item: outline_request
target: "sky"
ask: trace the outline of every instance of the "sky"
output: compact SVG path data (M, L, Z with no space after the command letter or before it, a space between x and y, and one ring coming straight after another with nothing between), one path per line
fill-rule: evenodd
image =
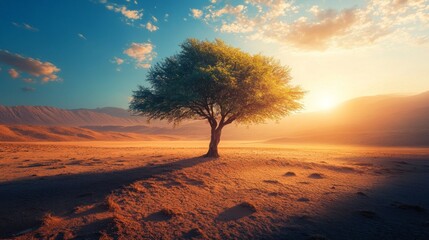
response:
M182 0L143 1L137 0L85 0L67 1L45 0L1 0L0 5L0 105L43 105L71 109L104 107L108 106L127 108L130 97L138 85L148 86L145 78L150 66L180 51L179 45L188 38L211 40L218 38L247 52L272 56L291 68L292 84L299 85L307 92L303 102L305 111L315 111L327 109L346 100L362 96L385 94L415 94L429 90L429 0L359 0L355 1L339 0L323 1L301 0Z

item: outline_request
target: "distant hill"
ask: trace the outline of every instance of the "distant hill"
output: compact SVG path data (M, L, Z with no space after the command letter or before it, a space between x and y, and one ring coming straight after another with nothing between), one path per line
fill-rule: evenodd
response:
M180 138L175 137L158 135L147 135L135 133L102 132L99 132L88 129L76 127L46 126L22 125L0 125L0 141L24 142L31 141L91 141L95 140L110 141L125 141L148 140L175 140Z
M275 123L271 122L254 126L239 126L232 124L226 127L222 133L222 140L267 140L271 143L317 143L340 144L379 145L410 146L429 146L429 91L415 96L388 95L361 97L345 102L334 109L328 111L296 114ZM54 126L79 126L92 131L99 132L131 133L147 135L170 135L194 139L209 139L209 125L203 121L188 121L174 128L165 121L152 121L149 125L144 117L131 116L127 110L116 108L104 108L67 110L50 107L23 106L11 107L0 106L0 124L20 124Z
M121 108L113 107L102 107L104 108L86 109L75 109L78 110L86 110L95 112L102 113L112 116L122 118L129 118L131 115L129 111L125 109Z
M331 111L307 114L303 114L283 121L278 125L279 129L285 128L289 126L283 133L283 137L271 140L270 142L302 142L354 144L373 145L416 146L429 146L429 91L421 94L410 96L389 95L365 97L354 99L346 102Z
M90 109L83 109L69 110L52 107L42 106L0 106L0 124L23 124L32 125L55 126L80 126L87 125L91 126L94 125L98 126L103 125L120 125L127 126L132 125L145 124L146 120L140 117L132 116L125 110L117 108L105 108L92 110Z

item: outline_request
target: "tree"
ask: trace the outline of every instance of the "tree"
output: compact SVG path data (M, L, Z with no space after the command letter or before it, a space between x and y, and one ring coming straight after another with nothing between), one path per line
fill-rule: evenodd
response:
M234 122L247 124L260 123L267 119L278 119L301 108L300 100L304 93L299 87L290 85L290 69L281 65L277 60L257 54L252 55L230 46L218 39L213 42L188 39L181 46L181 51L177 54L167 58L150 68L147 79L151 85L150 87L139 86L138 90L133 92L133 98L130 104L130 110L136 114L148 117L148 119L164 119L176 124L186 119L202 119L207 120L211 128L211 137L208 151L205 157L219 157L218 147L221 137L222 130L225 126Z

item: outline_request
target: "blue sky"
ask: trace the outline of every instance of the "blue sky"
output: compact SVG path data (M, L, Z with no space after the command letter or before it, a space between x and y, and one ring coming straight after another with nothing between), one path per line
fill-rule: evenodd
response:
M16 79L11 79L7 72L8 67L3 65L0 73L1 81L0 100L1 104L14 105L50 105L68 108L112 106L126 107L129 97L138 84L144 84L145 75L148 69L135 68L133 64L122 64L119 72L116 65L112 63L115 56L125 58L123 52L132 42L146 42L150 41L154 44L157 55L154 61L178 51L178 45L188 37L199 37L199 29L206 28L202 22L196 21L185 22L183 18L188 17L189 7L172 5L173 1L160 1L164 4L146 4L130 5L134 9L144 9L142 22L147 22L153 15L158 18L159 31L153 32L134 26L127 25L124 17L117 13L107 10L104 5L96 2L79 0L81 1L1 1L0 6L0 14L2 18L0 29L0 44L1 48L10 52L54 63L61 70L58 74L62 81L43 84L27 84ZM31 31L14 26L12 22L29 24L39 31ZM36 88L34 92L24 92L20 90L25 86ZM204 34L204 38L213 39L214 35L209 32ZM78 33L84 34L86 40L79 38ZM168 13L168 22L164 22L164 16Z
M113 106L126 108L132 92L140 84L144 84L148 66L179 51L178 45L187 38L209 39L220 38L230 44L252 53L260 53L278 58L283 64L291 66L295 84L301 85L309 92L304 100L307 110L319 110L347 99L359 96L397 92L414 93L429 90L428 69L423 62L429 57L428 43L428 4L427 0L409 1L384 1L380 0L362 1L287 1L280 0L218 1L187 0L179 2L171 0L155 1L101 1L95 0L57 1L5 0L0 2L0 50L3 55L0 61L0 105L45 105L66 108L89 108ZM380 14L387 20L380 21ZM372 19L371 24L364 19Z

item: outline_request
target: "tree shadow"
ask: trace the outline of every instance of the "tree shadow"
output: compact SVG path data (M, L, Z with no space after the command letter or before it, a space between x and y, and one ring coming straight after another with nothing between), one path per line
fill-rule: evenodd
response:
M104 200L112 191L124 185L127 185L138 180L147 179L155 175L168 173L193 166L211 160L206 158L196 157L158 165L148 165L136 168L109 172L95 173L84 173L65 175L50 176L37 179L25 179L6 182L0 184L0 238L10 237L15 234L21 231L40 226L43 215L47 213L51 213L55 215L61 215L71 213L76 206L91 204L97 203Z

